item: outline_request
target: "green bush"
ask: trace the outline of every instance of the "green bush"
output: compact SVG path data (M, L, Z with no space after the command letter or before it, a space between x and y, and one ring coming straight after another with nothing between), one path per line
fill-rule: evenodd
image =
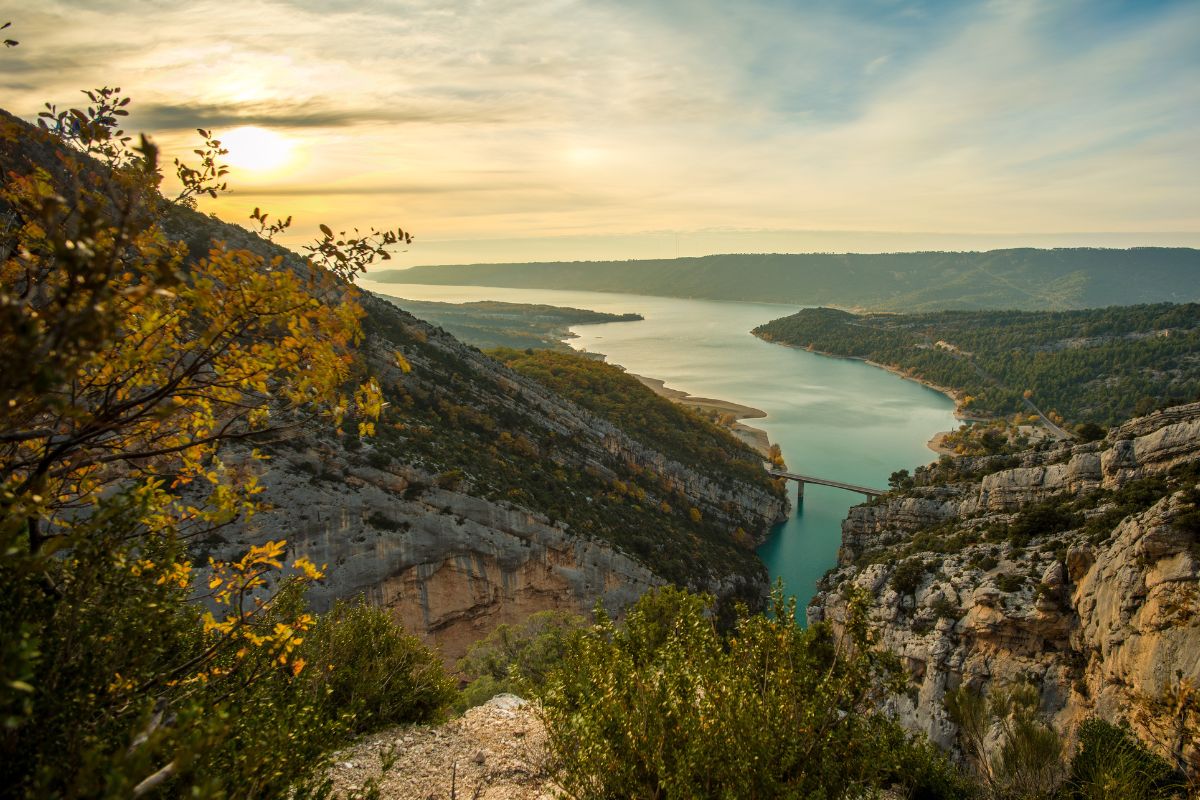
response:
M933 605L931 609L936 618L958 620L963 614L963 610L958 607L947 598L943 596L938 599Z
M1005 573L996 576L996 586L1001 592L1010 593L1018 591L1025 585L1026 578L1018 574Z
M1167 800L1184 796L1185 785L1167 762L1147 750L1129 731L1098 719L1089 719L1080 726L1080 747L1071 763L1066 796L1070 800L1106 800L1111 797L1126 800Z
M548 673L560 663L570 635L584 626L584 618L564 612L545 611L536 613L517 625L500 625L484 639L472 645L465 657L458 662L458 669L468 681L459 698L457 707L462 710L482 704L501 692L524 695L534 691L545 684Z
M919 588L928 569L924 559L917 557L911 557L897 566L890 578L890 585L894 590L903 595L912 594Z
M968 761L974 769L988 797L997 800L1050 800L1056 796L1063 781L1065 766L1062 759L1063 744L1056 733L1041 717L1039 710L1040 697L1036 689L1027 683L994 688L988 696L961 687L946 694L945 705L950 718L958 727L959 744Z
M157 796L234 797L306 797L323 793L330 751L346 742L351 735L391 723L428 720L453 698L453 688L436 657L393 625L382 611L344 604L314 620L304 607L303 583L287 577L264 587L270 600L243 623L237 640L214 632L189 578L173 569L187 559L181 543L170 535L146 536L135 521L145 513L120 496L102 503L52 558L9 548L0 559L0 626L6 678L19 665L19 679L0 683L0 785L5 796L36 798L130 797L138 785L158 780ZM253 641L271 642L275 636L286 645L257 647Z
M751 798L786 797L855 798L892 783L923 790L926 797L961 797L965 792L942 756L912 742L894 721L876 711L877 703L901 684L896 658L872 649L865 621L865 598L855 595L846 637L838 637L825 623L803 630L794 625L794 602L785 604L777 592L773 616L741 614L727 638L714 625L711 599L668 587L648 595L631 609L622 627L601 613L595 626L571 636L559 667L553 670L539 696L556 766L556 780L569 797Z
M365 733L388 725L433 721L454 701L456 693L453 680L447 675L440 659L414 636L407 634L395 624L385 610L356 602L339 601L327 612L318 617L315 625L306 635L299 652L308 665L301 677L307 676L310 691L321 703L323 715L338 719L350 733Z
M1064 506L1061 501L1051 500L1023 508L1008 526L1008 541L1015 546L1026 546L1032 538L1066 531L1078 527L1082 524L1082 517Z

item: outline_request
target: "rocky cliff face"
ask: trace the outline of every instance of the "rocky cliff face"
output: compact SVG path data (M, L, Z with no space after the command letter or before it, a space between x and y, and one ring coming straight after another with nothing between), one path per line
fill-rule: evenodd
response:
M384 301L366 296L362 301L369 313L367 359L396 411L381 422L377 436L361 440L316 433L273 446L270 464L259 477L270 509L240 527L203 544L206 556L230 557L252 542L286 537L293 552L329 565L327 581L309 594L318 611L339 597L361 596L392 610L405 627L439 646L449 663L498 625L548 608L586 613L599 601L614 615L648 589L669 579L728 598L760 602L767 590L766 573L751 547L786 510L786 497L768 480L753 482L728 478L704 465L678 463L632 438L620 429ZM678 548L653 526L682 525L678 516L695 506L704 521L687 535L714 553L706 558L682 549L686 577L656 553ZM397 349L412 366L409 373L394 365ZM739 526L753 538L739 544L732 535Z
M338 598L360 596L392 611L405 627L438 646L449 663L464 655L468 647L500 624L516 622L534 612L553 609L583 613L599 601L614 615L662 580L641 563L599 540L572 534L561 524L552 524L541 514L436 486L431 476L409 468L377 468L352 464L333 453L305 450L278 456L262 478L272 510L259 515L228 542L218 546L219 555L232 555L247 542L278 538L283 531L293 552L329 566L327 580L310 590L309 599L320 610Z
M962 684L980 690L1024 680L1040 688L1042 709L1067 736L1089 715L1130 723L1139 737L1194 770L1200 762L1196 732L1200 727L1195 688L1200 685L1200 419L1200 404L1191 404L1132 421L1112 431L1105 441L1004 457L967 459L925 472L917 487L853 509L843 524L843 543L838 566L824 581L807 614L840 624L847 612L843 588L860 586L873 596L870 613L883 645L902 656L916 691L894 702L894 710L905 723L945 746L952 746L956 731L943 706L944 694Z
M269 510L194 542L197 556L233 557L253 542L285 538L293 552L330 565L327 582L309 597L319 609L338 597L362 596L392 608L409 628L442 644L449 659L497 624L547 607L588 611L598 599L615 613L649 587L667 580L761 607L767 591L766 571L752 549L786 509L786 497L754 452L697 419L692 434L709 447L686 448L670 457L629 433L377 297L359 294L365 337L346 358L354 373L348 389L369 377L378 383L388 403L371 437L332 432L328 419L306 430L288 429L287 441L253 442L273 459L265 465L247 459L227 440L220 455L223 464L259 478ZM161 228L167 238L186 246L185 271L218 244L260 255L270 267L308 274L314 265L245 229L172 204ZM0 110L0 120L17 132L4 138L6 164L62 176L70 169L102 177L108 169L84 157L67 159L54 141ZM334 280L314 301L343 304L356 291ZM637 412L645 399L634 398L626 404Z

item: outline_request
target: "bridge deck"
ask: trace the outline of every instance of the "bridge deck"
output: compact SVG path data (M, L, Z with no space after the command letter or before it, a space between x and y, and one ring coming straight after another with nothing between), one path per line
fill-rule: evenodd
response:
M770 474L787 479L797 481L803 484L808 483L829 486L859 493L869 496L878 496L886 494L885 490L861 486L810 476L802 475L795 473L771 470Z

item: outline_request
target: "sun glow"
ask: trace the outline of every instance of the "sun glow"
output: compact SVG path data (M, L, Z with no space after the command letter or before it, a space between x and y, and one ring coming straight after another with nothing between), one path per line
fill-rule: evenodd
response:
M225 158L226 163L235 168L253 172L268 172L279 168L289 162L292 152L292 143L284 137L272 131L254 126L244 126L229 131L219 136L222 146L229 151Z

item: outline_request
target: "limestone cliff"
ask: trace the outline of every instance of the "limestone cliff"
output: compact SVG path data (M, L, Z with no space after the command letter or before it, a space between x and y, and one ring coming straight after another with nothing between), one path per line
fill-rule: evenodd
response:
M651 587L669 580L725 597L760 604L767 591L766 572L751 548L786 511L786 497L763 471L761 480L738 479L712 464L681 463L636 440L621 429L386 302L369 296L361 299L369 314L365 359L392 405L373 438L314 433L272 446L270 464L260 476L269 510L242 526L202 543L205 555L232 556L249 542L285 537L295 553L329 565L328 580L309 595L318 610L340 597L361 596L391 609L405 626L438 646L451 662L497 625L549 608L585 613L599 601L615 614ZM401 352L412 371L396 367L396 351ZM758 467L758 456L746 448L745 457ZM736 542L736 530L746 531L747 541ZM687 516L694 507L701 522Z
M312 302L338 304L357 300L364 312L362 338L346 345L347 393L370 377L387 401L370 437L353 424L335 434L333 422L279 409L272 433L241 428L231 420L219 457L238 476L258 479L270 509L191 542L199 562L238 555L252 542L285 538L291 551L330 565L327 580L310 598L319 610L337 597L363 596L392 608L408 627L441 643L450 659L496 624L544 608L590 609L598 599L615 612L649 587L667 580L761 607L767 590L766 570L752 548L786 509L786 494L763 469L760 455L700 418L685 425L697 446L675 450L659 446L586 409L377 297L359 293L343 280L327 276ZM290 270L305 276L320 267L245 229L171 203L161 233L179 248L181 274L220 244L260 256L263 270ZM102 183L111 170L82 154L65 158L58 141L2 111L4 163L29 174L38 169L62 177L73 171ZM257 352L257 337L287 333L248 325L246 352ZM207 369L203 361L193 364L182 347L171 374ZM272 457L265 465L243 457L251 444ZM634 397L625 410L634 414L647 407ZM257 391L268 393L279 388L255 382ZM177 490L203 495L194 485ZM105 205L97 213L118 213Z
M942 705L946 692L962 684L977 690L1024 679L1040 687L1043 710L1068 737L1088 715L1129 722L1141 738L1195 771L1200 755L1195 737L1200 715L1194 690L1200 683L1200 489L1200 403L1136 419L1111 431L1103 442L944 463L918 473L918 486L854 509L845 521L838 567L825 578L808 611L810 620L827 619L837 625L846 615L844 587L861 586L872 595L871 618L883 644L901 656L915 687L910 695L894 701L894 710L907 725L950 747L956 732Z

